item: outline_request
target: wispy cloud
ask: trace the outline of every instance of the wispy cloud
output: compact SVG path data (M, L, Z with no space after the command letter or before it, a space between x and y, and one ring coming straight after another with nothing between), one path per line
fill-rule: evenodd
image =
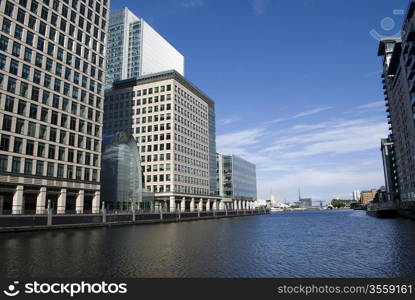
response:
M379 147L380 139L388 135L387 123L379 118L370 118L364 117L351 119L330 119L321 122L313 123L296 124L286 128L265 125L217 136L217 148L219 152L238 155L253 162L257 165L258 189L258 197L264 199L269 196L270 189L287 191L287 197L289 201L295 200L297 188L301 186L307 195L316 199L330 200L334 197L345 197L349 198L352 190L383 186L383 178L381 170L381 156L376 154ZM296 115L309 115L305 112Z
M218 151L227 154L247 155L246 154L248 150L248 147L259 143L261 138L265 133L264 129L260 128L252 128L254 129L249 129L227 134L219 135L216 140L217 146Z
M326 107L320 107L300 112L292 116L285 117L283 118L279 118L269 121L268 121L264 123L269 125L271 124L275 124L291 120L313 115L326 111L332 108L333 107L324 106Z
M296 135L294 130L288 134L277 139L273 145L265 149L264 151L277 152L279 157L286 159L295 159L325 154L340 154L360 152L378 148L380 139L388 134L387 123L382 121L362 119L342 121L341 120L328 123L314 124L308 128L309 132L300 132ZM307 130L307 126L301 126L302 131Z
M384 108L385 106L385 102L383 101L375 101L377 102L372 102L364 105L358 106L357 109L365 109L380 108Z
M266 14L268 6L269 6L269 0L250 0L250 1L252 5L253 10L256 15L262 15Z
M305 111L297 114L292 117L294 118L300 118L302 117L314 115L327 110L331 109L331 107L321 107L317 108Z
M230 117L232 118L227 118L220 121L221 124L224 125L229 125L238 121L240 119L236 117Z
M193 8L200 7L204 5L204 1L202 0L192 0L184 2L182 4L183 7L188 8Z

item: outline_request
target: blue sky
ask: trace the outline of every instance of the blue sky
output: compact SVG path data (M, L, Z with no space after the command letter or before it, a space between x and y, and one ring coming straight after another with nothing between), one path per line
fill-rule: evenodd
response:
M386 116L380 77L381 61L376 55L378 42L369 32L382 36L391 36L399 32L403 17L398 11L407 7L407 0L238 0L111 0L111 10L127 7L150 24L185 56L186 77L216 101L217 122L217 151L228 154L235 154L257 163L258 195L260 199L268 198L271 190L279 198L296 201L299 186L303 195L323 200L335 197L350 198L353 190L378 187L384 184L380 150L380 138L387 136Z

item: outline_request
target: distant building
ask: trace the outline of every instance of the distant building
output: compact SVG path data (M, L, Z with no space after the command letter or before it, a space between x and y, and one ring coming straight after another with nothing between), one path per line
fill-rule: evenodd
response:
M222 197L227 206L231 208L245 208L253 202L257 200L256 169L255 164L249 162L235 155L224 155L217 152L217 166L218 194ZM271 200L269 200L269 205L271 205Z
M385 189L386 199L389 201L397 201L399 196L399 191L397 173L394 149L394 145L391 138L381 139L381 148L383 164L384 173L385 181Z
M111 13L108 28L108 41L106 83L106 88L111 88L114 81L127 79L174 69L179 73L184 76L184 56L181 54L147 23L143 19L138 17L127 8Z
M354 192L353 190L353 200L356 201L360 201L360 192L359 190L355 190Z
M299 199L299 204L300 208L308 208L312 207L312 199L310 198L303 198Z
M123 132L119 132L115 134L104 136L103 141L102 167L101 171L102 185L102 199L105 203L107 208L119 210L144 209L150 209L154 205L150 193L143 194L144 188L144 180L141 168L140 159L140 155L138 147L133 137Z
M373 189L369 191L362 191L360 195L360 202L365 205L366 205L370 202L374 200L378 191L377 189Z

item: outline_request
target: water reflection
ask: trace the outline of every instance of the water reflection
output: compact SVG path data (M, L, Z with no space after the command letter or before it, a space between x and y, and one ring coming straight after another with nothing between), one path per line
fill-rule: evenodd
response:
M415 277L415 240L415 222L405 219L383 220L367 217L362 211L323 211L319 212L297 212L241 218L139 226L105 228L10 234L0 234L1 275L8 277L34 276L49 277L162 277Z

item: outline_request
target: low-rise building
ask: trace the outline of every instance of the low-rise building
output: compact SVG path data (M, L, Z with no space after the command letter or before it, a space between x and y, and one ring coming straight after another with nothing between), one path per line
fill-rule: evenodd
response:
M217 152L217 167L218 193L223 199L227 207L232 209L244 209L252 206L252 203L257 200L256 169L256 165L235 155L224 155Z
M366 205L370 202L374 200L378 192L378 190L376 189L371 189L373 190L365 191L361 191L360 198L360 202L365 205Z

